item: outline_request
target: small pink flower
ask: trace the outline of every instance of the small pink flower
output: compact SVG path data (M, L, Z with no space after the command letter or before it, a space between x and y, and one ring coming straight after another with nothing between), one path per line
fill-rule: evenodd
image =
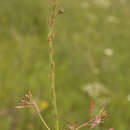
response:
M91 126L91 128L93 128L99 124L103 122L101 121L104 121L109 115L109 113L104 109L102 109L96 117L93 122ZM111 129L110 128L110 130L111 130ZM113 129L112 128L112 130L113 130Z
M92 125L91 124L91 128L93 128L97 125L101 123L102 119L100 117L96 117L96 118Z
M114 130L114 128L110 128L109 130Z

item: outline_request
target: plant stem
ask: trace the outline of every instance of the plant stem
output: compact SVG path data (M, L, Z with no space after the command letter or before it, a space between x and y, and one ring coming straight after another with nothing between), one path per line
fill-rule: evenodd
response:
M51 72L50 73L51 85L53 100L52 98L53 103L55 116L55 120L56 130L59 130L59 126L58 115L57 107L56 98L55 83L55 68L54 53L53 49L54 37L54 29L56 14L56 0L52 0L51 5L52 8L51 15L49 22L49 31L48 36L49 50L50 64L50 68Z
M48 130L50 130L50 129L45 121L42 116L41 113L38 113L38 115L41 120Z
M87 127L92 123L93 119L92 119L87 122L82 124L75 129L76 130L78 130L83 127Z
M51 130L43 118L43 116L41 114L38 106L34 100L32 100L31 104L32 102L32 106L38 115L42 122L48 130Z

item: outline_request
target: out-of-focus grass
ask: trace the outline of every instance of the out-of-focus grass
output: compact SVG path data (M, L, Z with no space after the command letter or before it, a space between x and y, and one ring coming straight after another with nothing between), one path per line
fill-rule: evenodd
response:
M130 127L129 123L130 111L129 113L130 103L127 98L130 93L130 82L129 78L130 72L130 57L129 53L130 45L129 43L130 39L130 19L129 15L130 9L130 2L127 0L87 0L74 1L72 0L62 0L61 2L65 8L65 13L57 18L55 39L56 73L56 83L57 99L60 116L60 122L62 125L68 122L72 122L77 121L82 123L89 119L90 103L93 97L89 96L89 93L83 91L84 85L86 88L88 84L97 82L103 84L108 91L106 107L110 111L111 115L110 119L108 120L102 125L94 129L96 130L113 127L119 130L128 130ZM39 105L44 100L49 104L51 99L50 95L50 84L48 79L49 69L47 34L48 28L47 22L48 14L47 0L41 0L37 1L27 0L20 1L14 0L0 0L1 4L0 5L0 129L5 130L27 130L42 129L42 125L37 116L29 110L25 110L18 112L9 109L16 104L18 100L27 90L31 90L34 96L39 101ZM51 125L51 105L49 105L47 109L42 112L45 118ZM100 100L102 93L96 99L96 108L99 109L104 106ZM110 55L103 51L107 49L111 50L112 54Z

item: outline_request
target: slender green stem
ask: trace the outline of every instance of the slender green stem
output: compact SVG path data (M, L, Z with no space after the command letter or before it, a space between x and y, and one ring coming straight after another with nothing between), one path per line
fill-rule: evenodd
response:
M78 130L84 126L82 125L81 125L74 130Z
M50 71L51 85L52 92L53 100L52 98L53 102L55 116L55 120L56 130L59 130L59 128L58 113L56 99L55 83L55 67L54 54L53 47L54 49L53 45L54 41L54 29L56 14L56 0L52 0L51 7L52 7L51 16L49 22L49 30L48 37L49 49L50 65L51 73Z
M31 100L31 104L34 109L38 115L42 122L48 130L51 130L43 118L43 116L41 114L38 106L34 100Z
M82 124L75 129L76 130L78 130L83 127L87 127L92 123L93 119L92 119L87 122Z
M79 130L80 128L85 127L83 126L87 123L83 123L85 124L82 124L75 129L75 130Z
M45 121L42 116L41 113L38 113L38 115L41 120L48 130L50 130L50 129Z

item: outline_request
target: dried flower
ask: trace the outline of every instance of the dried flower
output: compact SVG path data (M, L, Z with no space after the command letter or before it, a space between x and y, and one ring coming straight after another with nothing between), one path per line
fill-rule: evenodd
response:
M64 13L64 7L62 6L60 7L59 7L57 15L60 15Z
M33 100L32 99L32 95L30 91L26 94L25 95L20 101L20 103L23 105L16 106L13 108L18 109L29 108L27 107L32 108L38 113L40 113L39 109L35 101Z
M20 101L22 105L13 107L16 109L21 109L29 107L29 108L33 108L36 112L41 120L48 130L50 130L50 128L45 121L42 116L39 109L37 104L36 103L32 98L32 95L30 91L29 90L27 94L25 94L25 95Z

